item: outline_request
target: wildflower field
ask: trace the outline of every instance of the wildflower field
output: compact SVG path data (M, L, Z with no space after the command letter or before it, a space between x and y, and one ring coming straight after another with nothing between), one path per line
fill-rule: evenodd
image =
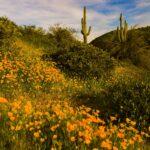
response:
M91 149L95 150L98 149L118 150L125 149L142 149L145 142L145 138L149 136L146 132L136 130L136 121L133 121L128 118L123 122L116 124L115 122L118 118L118 116L110 116L107 122L100 117L101 113L99 110L95 110L85 106L78 106L72 104L70 92L75 95L79 90L83 90L83 85L78 83L75 79L65 79L64 75L58 70L52 62L45 63L38 59L38 56L30 54L31 55L23 53L23 50L20 50L16 57L14 52L4 53L1 52L0 57L1 61L0 66L0 85L1 90L0 105L0 149L32 149L36 150L41 149L80 149L78 150ZM20 48L23 43L17 41ZM116 71L117 73L125 69L121 69ZM32 47L28 46L28 50Z
M42 59L44 52L43 47L38 46L34 42L25 40L25 37L15 36L5 37L0 40L0 150L149 150L149 133L150 129L149 124L150 107L149 103L150 93L150 83L144 70L140 69L133 65L124 63L119 63L115 60L110 60L108 55L103 52L96 52L100 50L92 46L79 44L75 46L82 53L77 56L75 50L66 53L63 59L64 51L57 51L57 55L60 54L59 58L61 63L50 60L46 61ZM75 76L68 75L66 70L61 69L57 66L64 64L69 66L72 72L77 68ZM88 78L84 79L76 76L78 72L83 72L79 75L85 74L86 77L89 73L89 68L93 78ZM96 66L94 59L100 54L103 61ZM5 35L12 33L9 23ZM93 77L96 69L98 77ZM92 60L88 65L88 60L92 56ZM115 66L111 66L111 61L114 61ZM86 50L90 51L86 57ZM80 64L76 64L79 60L82 60ZM69 57L69 61L63 62ZM102 69L106 66L110 66L108 68ZM96 55L92 53L94 50ZM106 69L110 70L106 73ZM101 73L105 73L103 77ZM91 68L95 66L94 70ZM143 80L143 73L145 78ZM104 62L102 66L100 65Z
M103 120L99 116L100 112L92 110L89 108L82 106L78 108L74 108L70 105L68 101L62 101L58 99L45 101L41 101L35 102L36 101L27 100L23 97L19 97L19 99L13 102L9 102L5 99L1 97L1 134L2 140L0 144L2 149L3 143L7 144L8 148L11 146L15 149L80 149L106 149L110 150L125 149L142 149L144 142L144 137L149 135L146 133L140 132L135 128L136 122L132 121L128 118L126 118L126 122L118 124L117 126L113 124L117 117L110 116L110 123L108 124Z

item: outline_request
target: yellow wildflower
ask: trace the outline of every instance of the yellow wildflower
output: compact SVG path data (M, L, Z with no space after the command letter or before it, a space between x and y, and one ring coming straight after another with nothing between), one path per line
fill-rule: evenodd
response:
M29 126L33 126L35 124L33 122L29 122Z
M108 139L104 141L102 141L101 146L103 148L105 148L109 150L112 150L112 145L110 140Z
M130 123L133 127L134 125L135 127L136 123L135 121L131 121Z
M12 103L13 110L20 109L21 108L20 104L21 106L21 101L17 101Z
M107 136L105 130L105 126L99 126L99 130L94 133L101 138L105 138Z
M113 150L117 150L119 149L115 146L113 146Z
M12 126L10 127L12 131L16 129L14 128L16 127Z
M70 123L67 123L67 131L70 132L74 130L75 130L75 125Z
M13 113L12 112L8 112L7 114L9 118L13 116Z
M83 134L80 130L78 133L79 137L81 137L85 134L84 133Z
M34 135L35 138L39 138L40 137L40 133L39 132L35 132Z
M73 136L69 139L73 142L75 141L75 137Z
M15 117L14 117L12 112L8 112L8 114L7 114L10 120L13 121L15 120Z
M88 145L89 143L90 145L91 139L86 137L85 139L85 143Z
M58 127L59 125L58 124L53 126L49 129L54 132Z
M42 143L46 140L44 138L40 138L40 142Z
M11 119L9 120L14 121L15 119L15 117L13 116L9 118Z
M31 131L35 129L32 127L28 130Z
M57 134L53 135L53 139L57 139L57 135L55 135Z
M121 145L124 150L126 150L127 146L127 144L125 140L122 142L121 141Z
M128 118L126 118L126 122L129 123L130 123L131 120Z
M134 144L134 140L130 139L129 142L130 145L133 145Z
M30 101L28 101L25 106L25 113L28 115L31 113L32 105Z
M8 100L2 97L0 97L0 103L7 103L8 101Z
M116 119L116 117L110 116L110 119L111 121L115 121Z
M121 132L120 132L116 135L120 138L124 138L124 134Z
M120 127L124 128L125 126L126 125L122 123L121 122Z

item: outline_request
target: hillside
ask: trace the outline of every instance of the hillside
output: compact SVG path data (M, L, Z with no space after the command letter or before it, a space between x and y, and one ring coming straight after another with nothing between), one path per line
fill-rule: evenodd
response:
M112 149L116 150L121 149L137 150L137 148L144 150L149 149L148 139L150 108L150 79L149 72L142 67L138 67L126 60L118 60L110 56L112 54L108 51L105 51L89 44L84 44L76 39L71 29L56 26L52 27L47 33L44 29L34 26L19 26L3 16L0 20L0 138L0 149L5 150L9 149L16 150L45 150L49 149L54 150L81 150L104 149L108 150Z
M115 33L114 32L116 31L113 31L106 33L101 36L98 37L90 42L91 44L104 50L106 50L110 51L114 45L116 41L115 41L114 37ZM141 41L145 43L146 44L142 47L148 47L149 49L150 45L150 26L146 26L148 27L144 27L136 29L137 33L138 32L137 36L142 36L143 38L142 40L144 41Z
M141 66L146 69L150 70L149 64L150 64L150 30L150 26L145 27L139 28L134 30L134 37L131 37L134 39L130 39L129 43L127 40L127 45L133 45L135 50L134 50L132 58L127 57L126 59L129 59L133 61L133 63L139 66ZM112 31L110 32L105 34L99 37L98 37L91 42L91 44L112 54L113 56L113 52L118 48L118 42L115 37L116 35L116 31ZM129 37L132 30L129 30ZM131 40L133 40L132 44L131 41ZM135 60L136 58L136 62ZM131 52L131 49L130 50Z

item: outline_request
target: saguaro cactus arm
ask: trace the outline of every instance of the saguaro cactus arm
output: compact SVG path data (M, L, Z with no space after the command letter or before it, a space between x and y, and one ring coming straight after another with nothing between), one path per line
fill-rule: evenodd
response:
M121 41L119 29L119 27L117 27L117 36L120 43Z
M124 26L124 34L125 42L127 40L127 36L128 28L128 24L125 19Z
M91 31L91 27L90 25L87 35L89 35Z

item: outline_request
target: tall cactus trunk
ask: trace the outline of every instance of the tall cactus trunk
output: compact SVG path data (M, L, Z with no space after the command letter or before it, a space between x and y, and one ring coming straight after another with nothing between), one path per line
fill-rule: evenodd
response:
M127 35L128 29L128 25L125 19L124 26L125 24L124 29L125 40L127 40Z
M123 19L123 16L121 12L119 20L120 22L120 27L117 27L117 35L119 42L124 43L122 42L126 42L127 38L128 26L127 22L125 22L127 21Z
M81 24L82 28L81 32L83 36L84 43L87 43L87 35L88 37L91 31L91 25L88 30L87 32L87 28L86 17L86 7L84 7L83 12L83 18L81 20Z
M87 43L87 37L88 36L84 35L83 36L84 43Z

